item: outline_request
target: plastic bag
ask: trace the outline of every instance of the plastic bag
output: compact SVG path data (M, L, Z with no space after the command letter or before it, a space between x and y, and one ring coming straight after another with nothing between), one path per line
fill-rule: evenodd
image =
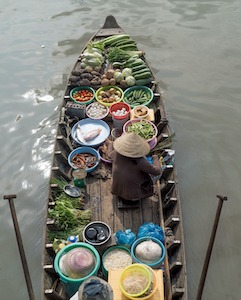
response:
M137 237L140 238L145 236L149 236L154 237L158 239L164 244L164 232L162 228L158 225L151 222L145 222L147 223L143 223L139 228Z
M117 241L117 244L120 245L124 245L131 246L135 240L136 238L136 234L131 231L131 229L126 229L124 232L120 230L116 232L115 236Z

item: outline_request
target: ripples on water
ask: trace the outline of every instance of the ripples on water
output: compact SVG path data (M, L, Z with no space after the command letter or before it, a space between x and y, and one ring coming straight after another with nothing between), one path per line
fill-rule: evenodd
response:
M204 300L218 300L222 299L239 300L239 288L241 277L239 264L241 253L239 240L241 223L239 198L240 194L240 127L239 123L241 110L240 105L241 42L240 37L240 1L142 1L71 1L63 2L31 1L25 0L20 2L3 0L0 16L1 24L1 69L0 67L2 104L1 125L1 180L2 194L17 193L15 205L35 292L36 299L40 299L41 249L41 239L50 168L57 122L57 109L61 101L67 77L81 48L103 23L106 16L113 13L119 24L138 41L140 47L144 49L159 82L165 93L166 107L171 125L176 132L175 143L177 168L182 199L188 269L188 278L190 299L194 299L217 204L215 197L217 193L229 196L229 201L224 205L204 292ZM2 200L0 204L1 213L0 230L1 253L0 270L1 300L15 299L26 300L27 296L24 279L8 204Z

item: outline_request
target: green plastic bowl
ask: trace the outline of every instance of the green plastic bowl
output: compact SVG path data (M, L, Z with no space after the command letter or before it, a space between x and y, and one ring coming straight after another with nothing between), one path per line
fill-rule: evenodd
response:
M108 271L105 267L104 260L105 262L106 256L107 255L113 251L117 250L124 251L129 254L131 259L132 259L131 257L131 253L129 249L123 246L113 246L109 247L103 254L102 259L102 268L101 266L102 272L103 274L106 279L108 278Z
M70 96L71 100L75 102L76 103L80 104L84 104L86 105L91 103L95 98L95 90L92 88L88 86L81 86L73 88L70 92ZM90 100L86 101L79 101L75 100L75 98L73 96L75 92L81 91L82 90L87 90L91 92L93 96L92 97Z
M154 97L153 91L148 87L144 86L132 86L134 87L127 88L124 92L123 102L124 102L130 105L132 109L133 108L141 104L142 105L148 106L152 101ZM141 102L143 103L138 102L138 98L135 100L136 104L131 104L127 99L131 92L135 92L136 91L145 91L146 94L148 94L148 100L145 102Z
M83 281L88 278L95 275L97 276L100 265L101 259L100 261L100 256L97 250L93 246L83 242L76 242L78 243L73 243L66 246L59 251L56 256L54 260L54 268L65 288L65 290L68 296L73 296L78 290ZM62 256L67 253L71 250L77 248L84 248L90 250L93 254L96 260L96 263L92 271L86 276L78 279L74 279L67 276L62 273L59 267L59 263Z

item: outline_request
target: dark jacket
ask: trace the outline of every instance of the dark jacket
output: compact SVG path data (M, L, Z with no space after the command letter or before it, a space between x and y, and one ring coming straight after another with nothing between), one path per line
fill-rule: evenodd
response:
M152 181L149 174L156 176L161 174L161 170L159 164L158 166L158 161L154 161L153 165L148 162L146 158L129 158L121 155L114 150L108 154L112 160L112 185L111 190L112 194L113 194L128 200L135 200L147 197L153 194L153 188Z

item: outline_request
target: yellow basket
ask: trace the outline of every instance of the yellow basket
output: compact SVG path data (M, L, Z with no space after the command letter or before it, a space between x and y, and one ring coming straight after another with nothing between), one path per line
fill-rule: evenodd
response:
M130 299L134 299L138 297L138 299L142 299L143 298L139 298L146 293L150 288L152 283L152 275L150 272L149 268L145 265L136 263L126 267L122 272L120 276L120 288L122 292L126 297ZM138 278L138 276L146 279L146 283L142 290L138 293L130 293L125 290L124 286L124 282L128 277L132 277L131 281L133 284L137 284L137 280L134 278Z
M152 297L155 293L157 289L157 280L156 275L152 268L148 266L145 266L148 268L151 275L151 284L149 288L145 294L143 294L140 298L139 296L138 300L146 300ZM136 298L130 298L133 300L133 299L135 300Z
M123 90L120 87L116 86L112 86L108 85L110 86L104 86L100 88L96 91L95 96L96 100L101 104L105 106L110 107L112 104L117 103L122 101L124 94ZM107 92L108 92L111 88L113 88L120 93L120 98L116 101L109 103L105 102L100 99L99 98L100 94L102 91Z

